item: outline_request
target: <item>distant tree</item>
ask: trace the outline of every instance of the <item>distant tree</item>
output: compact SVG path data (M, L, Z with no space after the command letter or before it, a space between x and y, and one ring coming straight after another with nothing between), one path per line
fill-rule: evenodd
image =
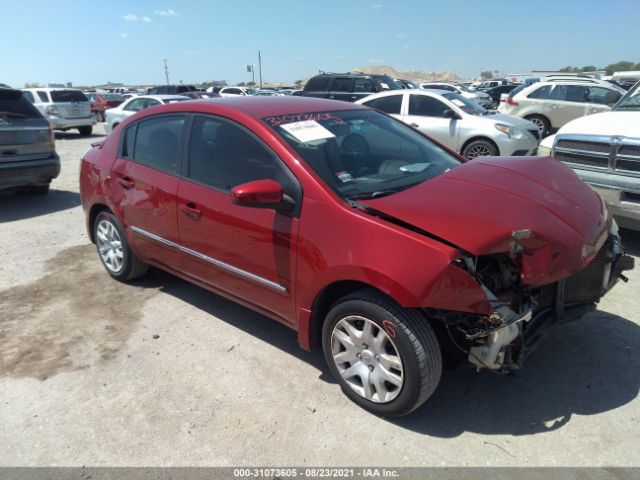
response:
M251 87L255 87L256 83L252 81L248 81L247 83L246 81L246 86Z
M581 70L582 72L597 71L598 69L599 68L593 65L588 65L581 68Z
M245 82L240 82L236 85L239 86L244 86L246 85Z
M26 82L25 84L25 88L37 88L41 86L38 82Z
M573 73L582 71L577 67L571 66L567 66L560 69L560 72L569 73Z
M486 71L482 71L481 73L481 77L483 80L487 80L492 79L494 75L492 71L488 70Z
M301 80L297 80L293 83L298 87L300 87L304 84L304 80L300 79Z
M633 62L627 61L620 61L615 63L607 65L604 69L606 70L607 75L612 75L614 72L634 70L638 64L634 64Z

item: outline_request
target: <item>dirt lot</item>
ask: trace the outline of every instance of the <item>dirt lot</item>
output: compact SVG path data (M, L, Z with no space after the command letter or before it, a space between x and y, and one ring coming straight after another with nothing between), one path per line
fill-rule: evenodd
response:
M475 466L479 465L640 466L640 326L640 268L630 273L630 283L618 285L600 305L601 310L579 322L555 330L518 376L503 377L484 372L478 374L465 367L446 371L439 390L417 413L396 422L373 417L350 402L330 378L320 353L307 353L297 348L295 333L259 315L169 275L155 271L134 285L122 285L107 277L87 236L78 194L78 161L92 140L71 133L58 135L57 145L63 168L48 197L0 196L0 465L236 466L241 465L306 465ZM637 258L640 254L640 233L622 232L628 248Z

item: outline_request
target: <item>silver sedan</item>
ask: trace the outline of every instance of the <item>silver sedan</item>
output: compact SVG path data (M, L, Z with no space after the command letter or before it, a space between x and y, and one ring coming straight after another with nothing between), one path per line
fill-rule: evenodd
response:
M154 106L168 103L172 103L182 101L192 100L192 98L180 95L146 95L133 97L114 108L105 111L105 118L104 127L107 134L111 132L117 125L127 118L144 109Z
M516 117L500 114L486 110L474 102L456 93L442 90L394 90L371 95L356 102L382 111L422 131L434 139L468 159L480 156L526 156L535 154L539 140L538 128L530 122Z

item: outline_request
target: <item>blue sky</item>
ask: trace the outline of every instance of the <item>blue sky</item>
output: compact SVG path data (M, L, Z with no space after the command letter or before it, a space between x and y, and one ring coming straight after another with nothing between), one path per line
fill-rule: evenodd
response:
M250 81L245 64L256 63L258 48L263 52L263 81L290 82L323 71L344 71L363 65L388 64L399 70L453 71L464 77L477 76L481 68L513 73L575 65L602 65L621 60L640 62L640 41L638 37L639 0L540 0L532 1L494 0L476 1L454 0L296 0L247 1L237 0L128 0L91 1L87 0L0 0L3 45L0 51L0 81L20 88L27 82L72 82L76 84L97 84L109 81L136 84L164 84L163 57L169 61L171 83L225 79L231 82Z

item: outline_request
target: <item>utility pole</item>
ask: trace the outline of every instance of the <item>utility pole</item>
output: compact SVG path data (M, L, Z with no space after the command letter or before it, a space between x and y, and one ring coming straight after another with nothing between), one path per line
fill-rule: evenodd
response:
M258 53L259 67L259 78L260 88L261 90L263 85L262 81L262 77L261 60L261 53L259 49Z
M169 85L169 76L168 61L167 59L163 59L164 64L165 76L166 80L166 84Z

